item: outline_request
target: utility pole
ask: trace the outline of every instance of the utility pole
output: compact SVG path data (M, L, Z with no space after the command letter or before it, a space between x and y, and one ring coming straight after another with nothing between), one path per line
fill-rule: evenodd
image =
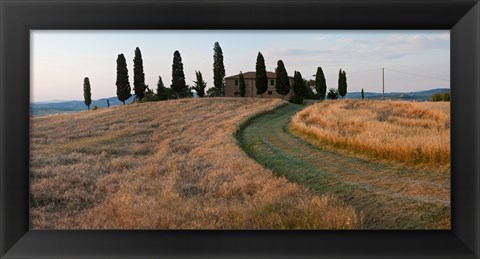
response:
M384 85L385 87L384 82L385 82L384 79L384 68L382 68L382 99L384 100L385 99L384 96Z

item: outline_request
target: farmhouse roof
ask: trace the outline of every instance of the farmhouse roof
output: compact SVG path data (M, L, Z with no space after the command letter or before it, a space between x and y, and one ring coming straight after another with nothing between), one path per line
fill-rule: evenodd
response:
M256 72L252 71L247 72L243 73L244 79L255 79L256 77ZM267 78L270 79L276 79L276 74L273 72L271 72L267 71ZM225 79L239 79L239 74L235 75L233 75L231 76L225 77ZM289 76L289 78L294 78Z

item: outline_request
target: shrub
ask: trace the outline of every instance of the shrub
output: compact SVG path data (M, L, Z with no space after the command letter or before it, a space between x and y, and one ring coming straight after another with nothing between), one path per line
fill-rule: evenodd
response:
M289 99L290 104L291 103L298 104L303 104L303 97L295 95L293 96Z
M328 93L327 94L327 98L331 100L336 99L338 99L338 94L339 96L338 90L333 88L330 88Z
M93 109L93 110L97 110L101 108L95 105Z
M214 87L209 88L206 92L206 95L209 97L213 97L218 96L219 93L218 93L216 88Z
M450 93L444 93L443 96L443 100L446 101L450 101Z
M450 93L437 93L433 95L432 96L432 101L435 102L446 101L450 101Z
M437 94L432 95L432 100L433 102L437 102L442 100L442 95L437 93Z
M161 99L150 89L148 87L141 102L151 102L158 101Z

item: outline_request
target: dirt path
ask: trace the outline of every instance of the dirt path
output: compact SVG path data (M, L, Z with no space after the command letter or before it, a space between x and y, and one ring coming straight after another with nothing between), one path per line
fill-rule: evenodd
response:
M292 135L287 129L291 117L305 106L293 105L289 104L273 112L259 117L251 121L237 136L242 147L247 154L263 165L269 168L277 175L284 176L291 181L299 183L318 194L330 194L351 205L364 216L363 227L367 229L405 229L450 228L450 172L427 171L395 165L381 164L342 155L315 147Z

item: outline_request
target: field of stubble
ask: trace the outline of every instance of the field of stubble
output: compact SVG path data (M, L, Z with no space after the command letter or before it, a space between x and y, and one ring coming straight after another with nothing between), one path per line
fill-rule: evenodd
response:
M347 153L351 155L358 155L364 158L403 163L409 165L424 167L443 168L448 170L450 166L450 102L423 102L389 101L339 100L334 102L326 101L310 106L295 115L290 126L291 131L308 141L323 148L330 148L338 152Z
M362 218L350 207L342 204L330 196L316 195L282 177L277 177L250 158L238 147L234 134L242 122L255 114L273 109L283 103L279 100L222 98L176 100L132 105L64 115L31 118L30 207L31 229L296 229L333 229L360 228Z
M395 147L403 144L410 148L414 143L427 150L432 149L438 144L449 143L447 122L440 114L448 113L448 103L424 103L372 102L344 100L323 101L312 106L289 105L255 119L237 135L242 146L247 154L279 176L285 177L290 181L300 184L318 195L333 195L338 199L351 206L362 215L362 229L450 229L450 165L447 161L436 163L428 160L428 155L418 160L400 160L409 157L409 153L396 152ZM375 157L373 151L393 149L393 153L381 153ZM295 123L301 123L307 131L297 131ZM364 144L365 149L356 149L355 143Z

